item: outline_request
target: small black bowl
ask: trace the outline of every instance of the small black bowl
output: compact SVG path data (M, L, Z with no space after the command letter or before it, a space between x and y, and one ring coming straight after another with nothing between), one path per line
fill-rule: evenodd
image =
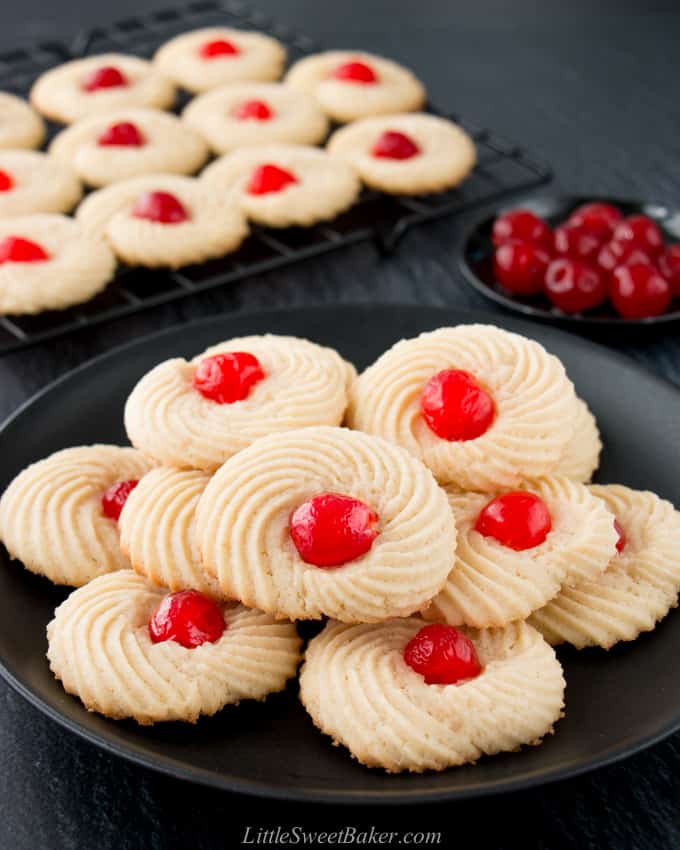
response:
M542 294L524 297L510 294L497 283L493 269L493 256L494 248L491 238L493 223L498 216L512 209L521 208L531 210L555 226L565 221L573 210L582 204L598 201L614 204L626 215L643 214L653 219L659 225L667 242L680 242L680 211L661 205L609 198L562 195L558 196L539 196L499 207L492 215L487 214L474 222L463 236L459 259L460 268L466 280L481 294L508 309L535 319L563 325L573 330L581 329L592 331L608 329L650 329L654 326L680 322L680 299L675 300L668 311L660 316L640 319L627 319L619 316L609 302L587 313L567 314L558 309Z

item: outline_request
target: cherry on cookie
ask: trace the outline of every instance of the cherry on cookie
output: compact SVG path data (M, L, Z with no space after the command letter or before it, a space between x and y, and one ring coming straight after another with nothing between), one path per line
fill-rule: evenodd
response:
M214 39L203 44L199 49L199 55L204 59L209 60L217 58L239 55L241 51L235 44L225 39Z
M265 378L265 373L258 359L248 352L231 352L208 357L201 361L194 373L193 385L204 397L221 404L229 404L246 399L254 385Z
M473 642L459 630L451 626L439 624L432 624L423 627L406 645L403 655L406 664L422 676L427 684L449 685L474 678L481 673L482 668Z
M299 182L297 178L293 173L274 164L264 163L254 170L247 185L246 190L248 194L255 195L260 195L273 193L281 191L288 186Z
M138 198L133 207L132 212L133 217L163 224L177 224L186 221L190 218L189 214L178 198L170 193L161 191L146 192Z
M292 540L299 554L305 562L321 567L339 567L368 553L378 533L378 514L364 502L346 495L334 493L326 493L311 498L297 507L291 515L289 527Z
M4 192L9 191L15 186L14 181L11 175L7 172L3 170L0 170L0 192Z
M409 159L421 153L420 148L412 138L401 132L388 130L381 135L372 147L371 152L374 157L401 160Z
M246 120L267 121L274 117L274 113L272 109L266 102L256 99L251 99L238 104L234 109L232 114L237 119L242 121Z
M171 640L190 650L207 642L214 643L221 637L227 627L221 609L213 600L196 590L190 589L166 595L150 618L148 625L149 635L153 644Z
M494 498L480 511L474 527L477 532L487 537L492 537L502 544L516 551L523 551L537 546L543 543L552 529L552 520L548 507L538 495L525 491L513 491Z
M117 482L110 486L103 494L101 498L102 512L109 518L117 521L130 494L140 482L136 478Z
M105 89L129 86L129 81L123 72L114 66L104 66L94 70L87 75L82 84L83 91L90 93Z
M143 134L135 124L130 122L119 122L112 125L99 135L96 142L100 146L115 146L140 147L146 145L146 140Z
M357 84L373 84L378 82L378 77L375 71L366 63L359 61L349 61L337 66L333 72L333 77L337 80Z
M18 236L9 236L0 241L0 264L11 262L16 263L23 263L42 262L50 259L50 254L39 244L31 240Z
M627 537L625 531L623 527L616 517L614 520L614 526L616 530L618 535L618 539L616 543L616 550L620 553L624 550L627 542Z
M474 376L464 370L448 369L438 373L429 380L422 391L420 402L421 413L430 430L443 439L450 441L465 441L475 439L488 431L495 418L495 404L490 394L479 385Z

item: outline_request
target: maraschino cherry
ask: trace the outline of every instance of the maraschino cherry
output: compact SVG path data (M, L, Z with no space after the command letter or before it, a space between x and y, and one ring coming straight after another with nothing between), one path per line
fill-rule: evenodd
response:
M643 263L649 265L654 265L654 260L652 254L647 252L632 241L621 241L612 239L602 244L596 258L596 264L604 273L611 274L619 265L628 265L634 263Z
M620 242L631 242L650 255L655 256L662 252L664 246L662 233L657 224L649 217L642 215L632 215L620 222L614 229L612 238Z
M9 191L15 186L14 181L11 175L7 172L3 170L0 170L0 192L4 192Z
M422 627L406 646L403 655L405 663L422 676L427 684L447 685L474 678L481 673L482 668L473 642L459 630L451 626L439 624L432 624Z
M132 209L133 217L163 224L176 224L181 223L189 219L189 214L178 198L170 193L162 191L153 191L142 194L137 200Z
M105 516L111 519L118 520L129 495L139 483L137 479L131 479L117 482L110 486L102 495L101 500L102 510Z
M216 602L198 591L191 589L170 594L165 596L149 620L148 627L150 637L153 644L171 640L188 649L193 649L207 642L214 643L221 637L227 627L222 612Z
M238 55L241 51L235 44L225 39L216 39L204 43L199 50L199 55L204 59L208 60L223 57Z
M46 261L50 259L49 253L40 245L34 241L17 236L8 236L0 241L0 264L11 262L16 263L29 263Z
M337 66L333 72L333 77L338 80L345 82L360 84L372 84L377 82L378 78L376 73L370 66L363 62L355 60L343 63Z
M84 80L81 87L87 92L91 93L103 89L122 87L129 85L129 81L123 72L114 66L105 66L93 70Z
M379 158L384 158L400 160L404 160L412 158L420 153L420 148L415 141L405 134L397 131L385 131L377 140L371 150L373 156Z
M233 403L247 398L253 386L265 378L265 374L257 358L252 354L245 352L229 352L204 358L198 365L194 373L193 387L205 397L220 404Z
M239 120L247 120L266 121L271 119L274 113L270 106L262 100L252 99L241 103L236 106L232 113L235 118Z
M553 304L566 313L575 313L584 312L600 305L606 300L608 293L606 284L600 271L594 267L578 260L567 257L560 257L550 263L546 272L544 288L546 294Z
M297 177L292 173L274 164L267 163L261 165L254 170L247 185L246 190L250 195L260 195L278 192L290 185L298 183Z
M527 241L512 240L504 243L495 249L493 264L495 277L500 285L513 294L525 296L536 294L542 291L545 275L551 258L549 253L538 243Z
M146 139L136 125L130 122L119 122L112 125L99 135L96 143L100 146L114 146L141 147L146 143Z
M567 223L555 229L554 236L554 247L557 254L566 256L586 262L594 262L603 241L600 236L583 226L570 223Z
M426 384L421 394L420 405L422 415L429 428L438 436L449 441L465 441L474 439L482 435L489 429L495 418L495 404L489 393L483 389L471 374L465 370L449 369L435 374Z
M499 246L511 240L516 240L532 242L551 252L553 243L552 233L547 223L530 210L522 209L516 209L499 216L494 223L492 233L492 240L494 245Z
M324 493L305 501L292 512L289 524L291 538L301 558L306 562L319 567L331 568L341 566L360 557L368 552L379 533L378 528L379 517L375 511L362 501L346 495L335 493Z
M680 297L680 243L668 246L664 252L658 259L658 267L663 276L669 281L675 297Z
M649 264L638 263L629 265L620 265L612 273L610 285L610 297L617 312L625 318L643 318L657 316L663 314L670 304L672 299L671 284Z
M476 531L484 536L494 538L500 543L516 551L523 551L537 546L544 542L553 527L549 510L544 501L537 495L524 491L513 491L497 497L490 501L479 513L474 527Z
M597 236L601 240L608 239L616 226L623 218L622 214L614 205L598 202L583 204L575 209L567 220L568 224L582 228Z
M618 537L616 544L616 550L620 553L624 550L627 543L627 538L624 530L619 520L615 518L614 523L615 530L617 531Z

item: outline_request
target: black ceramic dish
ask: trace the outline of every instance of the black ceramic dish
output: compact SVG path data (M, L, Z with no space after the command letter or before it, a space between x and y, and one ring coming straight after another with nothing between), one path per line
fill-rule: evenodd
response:
M680 321L680 300L676 299L666 313L658 317L631 320L620 317L609 302L594 310L583 314L566 314L559 310L543 295L521 297L510 294L497 283L493 271L493 247L491 233L494 221L500 215L512 209L527 208L544 218L553 226L563 222L577 206L597 200L611 203L619 207L625 215L644 214L655 220L662 230L668 243L680 241L680 212L663 206L603 197L557 196L543 195L517 201L498 207L492 214L486 213L483 218L477 218L466 231L460 243L459 266L466 280L481 294L508 309L532 318L559 324L574 330L580 327L588 331L605 330L628 331L650 330L658 326Z
M117 723L88 712L53 680L45 659L45 628L55 606L67 593L9 561L4 550L0 551L0 672L19 692L56 721L99 746L144 765L181 778L224 789L280 798L360 803L400 803L462 798L519 789L577 774L622 758L653 743L680 727L680 679L674 670L680 649L680 613L673 611L654 633L608 651L559 651L567 678L567 715L542 746L482 760L477 764L437 774L391 776L361 766L314 729L297 699L295 685L264 703L230 708L193 726L178 724L139 727L131 722ZM483 320L533 337L562 358L578 389L597 415L606 446L598 480L654 490L680 505L680 433L669 425L680 420L680 393L669 384L607 350L555 330L509 318L434 308L393 306L347 306L226 316L164 331L100 357L47 388L15 414L0 431L0 490L27 464L63 447L98 441L119 443L125 440L122 418L124 400L142 374L164 358L196 354L211 344L234 335L269 332L301 335L334 347L362 369L396 340L444 325Z

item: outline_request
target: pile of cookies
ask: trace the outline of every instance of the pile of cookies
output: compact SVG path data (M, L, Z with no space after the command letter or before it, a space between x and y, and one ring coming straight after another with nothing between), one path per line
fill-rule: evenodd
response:
M123 420L133 448L99 445L64 449L26 468L0 498L0 537L11 555L33 572L77 589L59 606L47 630L49 662L55 677L90 710L143 723L196 720L245 699L263 699L299 673L300 699L315 725L364 764L392 772L438 770L542 741L563 714L565 681L553 644L608 647L649 630L676 604L680 581L680 513L658 496L617 485L588 485L598 465L601 443L596 422L557 359L534 341L484 324L440 328L396 344L360 374L335 351L300 338L266 335L230 339L188 360L179 357L162 362L142 377L127 399ZM295 622L324 621L304 650Z
M355 204L363 184L391 194L422 194L456 187L475 165L475 143L454 123L422 112L426 98L424 86L409 70L389 60L361 52L334 51L311 55L291 65L282 81L287 55L280 41L260 33L217 27L181 34L160 47L151 61L124 54L98 55L66 63L39 76L29 95L32 106L11 95L0 93L0 314L22 314L62 308L87 300L106 287L118 264L175 268L221 257L237 249L249 233L249 222L275 228L306 226L332 219ZM42 116L64 125L44 154L31 149L41 146L47 133ZM171 113L181 89L194 96L180 115ZM323 146L335 124L344 124ZM86 187L95 190L80 203Z

